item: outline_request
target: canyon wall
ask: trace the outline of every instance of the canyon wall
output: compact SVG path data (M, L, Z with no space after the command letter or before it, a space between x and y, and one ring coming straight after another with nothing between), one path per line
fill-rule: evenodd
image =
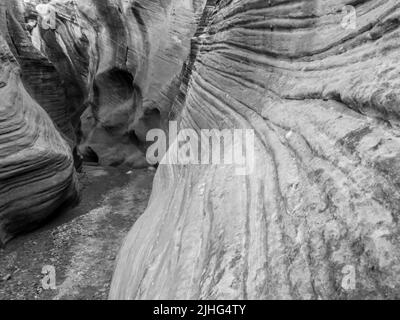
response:
M57 90L58 76L50 62L33 47L25 31L21 8L16 1L0 2L0 246L19 233L38 226L61 206L75 203L78 199L78 189L71 146L66 141L72 141L73 131L64 108L62 92Z
M55 0L37 9L38 0L10 0L0 4L0 242L5 242L18 233L37 226L64 204L76 202L78 196L75 166L79 169L82 158L108 165L145 166L146 134L152 128L168 129L168 120L177 120L181 129L249 129L255 132L254 170L238 176L235 165L192 165L160 164L148 208L129 233L119 254L110 294L110 299L295 299L400 298L399 241L400 183L399 75L400 5L397 0L128 0L80 1ZM342 8L346 5L354 6L358 15L354 26L344 23ZM42 24L54 9L55 24Z
M194 5L191 0L175 0L163 1L155 0L127 1L113 0L101 1L87 0L77 1L53 0L48 5L55 10L57 21L54 30L43 30L40 23L41 19L35 28L40 48L57 68L63 77L63 83L70 105L70 113L78 141L78 149L86 161L97 160L103 165L117 165L124 164L134 167L148 166L144 153L146 146L146 133L151 129L165 126L173 101L179 90L181 69L190 50L190 40L196 29L195 17L200 8ZM32 0L33 5L37 5L40 1Z
M399 128L400 58L399 2L395 0L367 0L361 1L339 0L208 0L191 46L191 52L183 70L179 92L170 111L179 121L180 128L204 129L245 128L255 131L255 170L244 177L236 175L234 165L159 165L153 191L148 208L129 233L119 254L110 294L110 299L298 299L400 298L400 249L399 226L400 200L400 132ZM343 25L343 5L353 5L357 13L356 28Z
M79 171L83 161L98 162L102 165L127 165L131 167L145 167L149 165L145 157L146 143L146 133L153 128L166 127L172 104L179 90L182 67L190 51L190 40L196 29L196 14L200 13L203 0L137 1L108 0L104 1L91 0L71 1L11 0L1 6L1 33L3 44L3 57L1 76L5 78L1 98L4 105L1 163L2 175L0 179L3 196L0 203L3 229L1 238L5 241L18 232L32 228L65 202L76 198L76 180L72 163ZM22 154L15 156L15 150L20 150ZM12 144L21 146L14 150Z

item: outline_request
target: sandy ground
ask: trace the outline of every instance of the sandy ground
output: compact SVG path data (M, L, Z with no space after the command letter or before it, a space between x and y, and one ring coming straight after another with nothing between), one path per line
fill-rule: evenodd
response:
M147 169L134 170L85 166L82 178L84 189L80 205L72 209L66 209L59 212L54 219L40 229L12 240L4 249L0 249L0 299L107 299L116 256L124 237L138 217L145 211L150 194L154 172ZM56 289L43 289L42 282L43 277L42 268L47 265L54 266L56 273Z

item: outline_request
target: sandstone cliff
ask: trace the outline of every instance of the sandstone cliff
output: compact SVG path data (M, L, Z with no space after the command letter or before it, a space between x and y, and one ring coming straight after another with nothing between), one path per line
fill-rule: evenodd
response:
M15 223L15 229L22 230L33 227L56 208L75 195L75 179L71 161L73 155L75 167L80 170L82 160L98 162L103 165L128 165L132 167L148 167L144 154L146 147L145 135L149 129L165 126L172 104L179 89L182 66L190 51L190 40L196 29L195 14L201 10L200 1L179 0L169 1L121 1L117 0L99 1L90 0L74 1L58 0L50 1L32 0L28 1L12 0L2 5L1 20L1 33L4 44L4 61L2 75L7 79L10 68L15 74L13 93L29 98L35 109L44 109L53 122L46 121L46 126L33 115L25 113L26 103L19 109L16 97L2 94L3 102L22 114L13 113L14 109L8 108L3 122L4 130L9 130L9 124L24 116L24 122L12 130L22 130L24 125L33 126L24 139L19 135L4 135L4 144L18 144L21 138L27 146L34 143L42 130L46 142L42 147L60 157L58 164L52 164L52 154L48 156L49 163L40 162L43 155L35 149L37 159L31 159L33 164L39 161L48 172L52 177L54 191L37 199L42 202L43 210L36 209L35 201L29 199L31 194L46 194L41 188L30 185L29 178L31 173L25 166L23 156L13 158L11 163L28 175L11 170L8 162L1 163L5 176L0 179L7 191L15 194L10 199L6 195L2 200L2 206L15 205L11 214L5 209L0 212L8 217L22 212L32 204L33 213L25 212L24 221ZM34 171L34 182L49 188L47 177L43 173ZM9 185L17 185L27 191L12 190ZM12 155L8 149L1 156L6 157ZM47 117L41 110L40 117ZM27 179L26 186L20 180Z
M180 129L251 129L255 134L254 171L238 176L234 165L185 165L159 164L148 209L132 228L120 251L110 294L111 299L303 299L400 298L400 247L399 228L400 198L400 79L400 5L397 0L184 0L53 0L37 8L42 1L10 0L0 4L0 240L4 242L17 233L33 227L51 215L61 205L75 200L77 195L74 165L80 167L81 158L107 165L148 166L145 156L147 132L153 128L167 129L169 120L177 120ZM346 4L356 9L355 25L346 25L342 9ZM55 21L44 24L54 12Z
M77 138L80 152L88 160L98 159L102 165L114 165L125 164L137 167L148 165L143 152L146 146L146 134L149 129L163 127L179 88L182 66L189 53L190 40L196 29L195 15L201 8L188 0L160 1L122 1L118 0L96 1L92 0L74 1L55 0L48 3L56 12L56 24L54 30L43 30L40 17L32 35L40 45L41 52L46 55L62 76L62 85L69 103L69 113ZM37 5L40 1L32 0L33 5ZM195 1L199 4L203 1Z
M145 213L133 227L120 252L110 295L114 299L259 299L396 298L400 297L400 260L399 218L400 208L399 65L400 36L399 23L400 5L397 0L341 1L331 0L295 1L267 0L209 0L201 18L178 96L172 108L173 112L180 120L180 128L252 128L256 135L256 169L252 175L236 176L231 166L186 166L160 165L155 179L152 197ZM345 4L356 6L357 24L355 29L342 27L342 9Z
M35 50L27 40L26 31L18 21L21 15L17 2L9 1L0 5L0 244L4 243L18 233L36 227L54 212L60 205L77 201L77 185L71 148L60 133L64 129L64 137L68 132L68 118L63 112L64 105L60 105L57 97L56 76L48 60ZM48 70L47 76L43 76L42 68ZM61 131L56 130L56 124ZM49 112L43 111L42 106Z

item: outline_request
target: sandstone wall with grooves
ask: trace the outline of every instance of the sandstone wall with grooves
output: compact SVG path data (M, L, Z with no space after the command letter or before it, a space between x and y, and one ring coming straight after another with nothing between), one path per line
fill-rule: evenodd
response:
M190 39L196 29L196 14L200 12L203 0L174 0L162 1L156 0L124 1L116 0L98 1L90 0L74 1L54 0L49 3L55 8L57 15L56 29L43 31L40 25L36 27L42 54L48 58L62 76L62 87L69 102L69 112L78 137L79 149L83 155L91 154L89 150L95 151L102 165L127 164L133 166L147 166L143 151L145 147L145 137L148 130L155 127L164 127L172 104L179 90L182 67L189 53Z
M23 83L30 94L45 110L49 115L60 132L73 148L76 144L75 131L72 124L71 117L73 113L72 107L74 98L68 94L64 76L67 68L63 70L55 65L52 61L67 63L65 57L59 49L53 45L53 50L47 50L35 47L25 25L25 9L20 0L8 2L9 9L3 17L7 23L8 32L5 36L15 57L16 57L20 66ZM50 31L41 30L44 38L50 38L55 35Z
M178 98L172 108L179 119L181 128L252 128L256 135L256 169L252 175L238 177L231 166L186 166L160 165L155 179L153 193L147 210L132 228L120 252L110 294L110 299L273 299L400 298L400 251L399 226L400 200L400 132L399 128L400 66L400 32L399 25L400 5L397 0L366 0L362 1L332 0L270 0L209 0L200 23ZM341 9L345 4L354 5L357 11L357 30L345 29L341 27ZM354 275L354 287L345 282L349 273Z
M3 230L1 235L3 242L16 233L36 225L67 200L73 200L76 196L74 171L71 167L71 153L75 156L75 164L78 169L81 160L74 149L77 145L82 154L97 157L103 165L127 164L136 167L148 165L143 153L146 132L151 128L163 126L179 88L182 66L189 52L190 39L195 30L195 13L201 10L201 1L182 0L164 1L121 1L117 0L101 1L83 0L78 2L61 0L49 1L56 14L55 28L43 28L41 15L35 10L39 0L26 1L11 0L1 6L1 33L4 44L4 61L2 65L5 81L3 94L4 112L3 132L8 132L11 121L13 130L19 131L15 135L3 133L6 148L3 154L1 186L7 194L0 202ZM28 148L29 160L24 161L25 151L9 160L9 143L18 144L20 138L24 147ZM7 79L10 68L15 76L12 94ZM36 143L39 138L44 151L37 151ZM50 116L53 126L49 121L41 108ZM25 108L42 110L29 113ZM18 118L20 127L15 124L14 116ZM26 186L22 186L22 179L26 179ZM24 105L20 108L18 102L23 101ZM65 146L64 140L69 143L69 148ZM44 175L45 166L49 171Z
M18 14L16 2L10 0L6 3L0 3L0 244L3 244L18 233L36 227L53 213L60 206L67 203L74 203L77 199L77 185L71 148L61 136L49 116L28 92L27 87L35 81L21 79L21 74L25 72L28 77L36 78L35 72L40 72L40 68L48 63L43 59L34 60L40 55L25 56L24 46L29 47L22 38L24 30L18 29L15 18ZM38 60L39 69L29 69L25 63L33 63ZM36 82L41 87L46 85L46 81L51 79L46 79L42 82ZM12 39L18 39L17 46L10 49L15 44ZM51 72L49 78L53 78Z

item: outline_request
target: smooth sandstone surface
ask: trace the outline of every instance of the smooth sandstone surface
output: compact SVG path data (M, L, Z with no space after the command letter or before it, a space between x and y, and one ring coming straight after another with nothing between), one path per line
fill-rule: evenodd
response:
M338 1L334 0L293 1L273 0L209 0L201 17L182 79L180 89L171 111L180 121L180 128L250 128L255 130L256 139L255 154L256 167L252 175L237 176L232 166L192 166L160 165L156 175L151 199L147 210L132 228L119 254L110 294L111 299L299 299L400 298L400 252L399 225L400 201L399 60L400 32L399 27L400 5L397 0ZM357 14L357 29L347 29L342 26L342 7L347 4L355 6Z
M73 154L108 165L126 164L135 167L148 166L144 156L147 132L153 128L168 129L168 121L177 120L181 129L253 129L255 134L255 166L253 172L241 177L231 165L159 165L148 208L131 230L120 251L110 293L110 299L301 299L400 298L400 259L399 242L400 184L399 74L400 68L400 5L397 0L101 0L54 0L38 11L34 8L40 1L11 0L0 4L0 242L5 242L18 233L32 228L50 216L62 204L75 201L77 193ZM344 25L344 5L354 5L357 15L355 28ZM55 26L43 27L47 9L54 8L56 16Z
M60 72L69 104L69 111L77 138L80 151L84 157L90 158L94 153L102 165L115 165L126 164L135 167L148 166L144 153L147 131L153 128L165 127L172 104L179 89L182 66L190 51L190 40L196 29L196 17L201 9L199 5L202 1L183 0L163 1L156 0L130 1L110 0L100 1L88 0L76 1L54 0L49 3L56 12L56 29L44 30L39 22L31 37L40 44L41 50ZM33 0L34 4L40 2Z
M1 28L3 61L1 75L5 79L1 84L3 109L2 137L5 148L2 154L1 168L4 172L0 179L4 193L0 203L4 229L1 236L4 242L19 232L28 230L36 226L67 201L72 202L76 197L76 181L72 163L80 170L82 160L98 162L102 165L128 165L132 167L148 167L144 154L146 146L145 137L149 129L165 125L172 103L179 88L182 66L190 50L190 39L196 29L195 15L201 8L188 0L170 1L76 1L55 0L43 5L39 0L11 0L1 6ZM23 154L18 155L8 146L21 144L30 151L28 161ZM32 109L29 114L24 108Z
M13 47L13 36L22 29L16 31L14 21L19 14L15 6L16 2L0 3L0 244L3 244L19 233L36 227L52 214L62 205L75 203L78 198L78 189L71 148L56 127L50 117L34 97L29 94L26 87L30 84L29 80L23 80L22 74L27 66L20 62L24 59L23 42L17 42L21 47ZM37 56L30 56L31 62L35 60L40 54L36 52ZM45 85L45 80L39 83ZM39 68L44 65L39 63Z

